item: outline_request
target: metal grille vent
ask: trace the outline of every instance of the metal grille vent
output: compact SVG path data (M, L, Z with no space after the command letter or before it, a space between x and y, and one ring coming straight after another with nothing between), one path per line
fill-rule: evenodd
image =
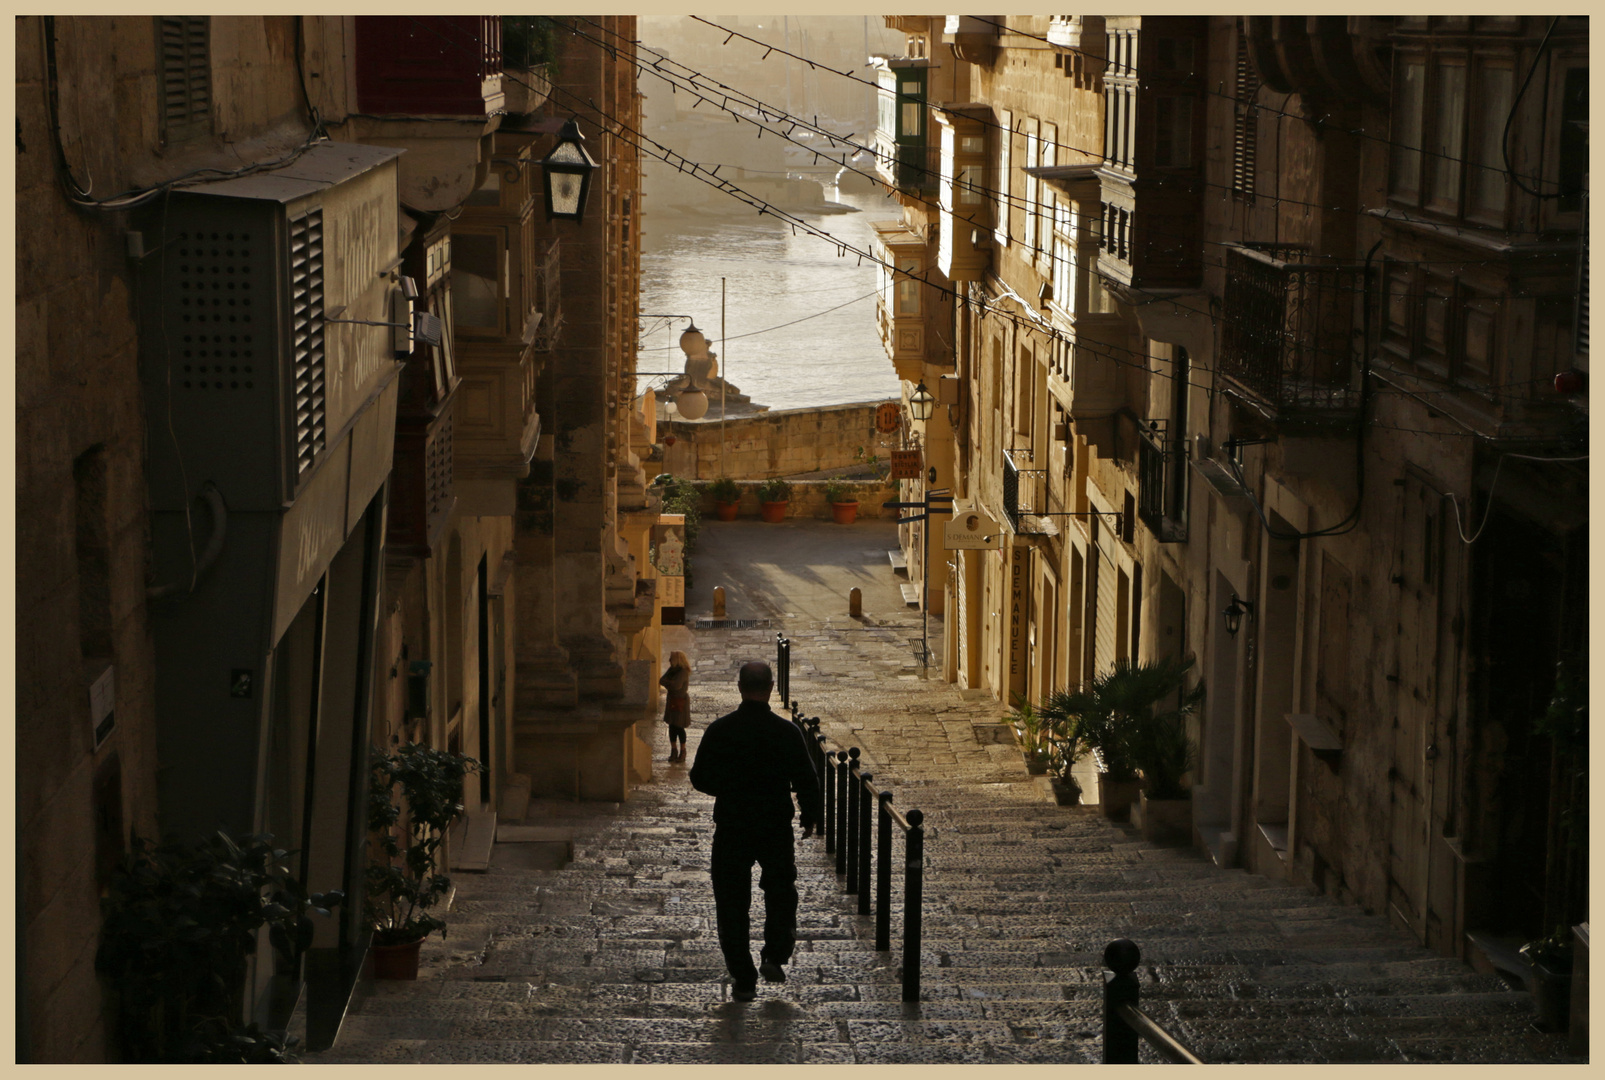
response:
M293 392L296 445L295 456L298 477L307 471L325 446L325 357L323 327L323 244L321 210L315 210L290 222L291 311L293 332Z
M174 373L177 387L190 391L254 391L259 344L253 323L255 292L252 234L242 231L185 231L177 234L174 246L176 273L170 272L169 283L176 288L180 324L178 364Z
M187 133L191 128L204 128L210 125L211 106L208 51L209 17L159 17L158 22L161 41L163 86L162 115L164 129L170 137Z
M449 509L453 488L453 420L449 411L441 420L427 448L425 464L425 489L426 519L431 525Z

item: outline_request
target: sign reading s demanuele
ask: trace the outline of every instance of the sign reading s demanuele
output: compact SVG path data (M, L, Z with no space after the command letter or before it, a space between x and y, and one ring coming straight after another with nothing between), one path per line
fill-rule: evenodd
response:
M943 526L943 547L947 550L983 550L1000 548L1003 530L999 523L977 509L959 506L954 508L952 518Z

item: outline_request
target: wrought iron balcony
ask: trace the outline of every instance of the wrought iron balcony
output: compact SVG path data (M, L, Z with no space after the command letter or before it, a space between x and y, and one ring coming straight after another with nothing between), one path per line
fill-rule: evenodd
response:
M1364 332L1359 312L1365 283L1363 266L1313 257L1301 248L1286 246L1228 245L1220 370L1246 392L1265 415L1277 420L1348 421L1358 406L1359 389L1355 374L1356 341Z
M1149 420L1138 424L1139 442L1138 465L1139 483L1137 515L1161 543L1182 542L1186 540L1186 512L1187 478L1185 444L1170 437L1169 424L1163 420Z
M1003 497L1004 511L1015 534L1054 536L1060 532L1053 518L1063 516L1061 505L1049 487L1047 469L1021 469L1016 460L1017 456L1029 458L1029 452L1022 450L1005 451L1003 483Z

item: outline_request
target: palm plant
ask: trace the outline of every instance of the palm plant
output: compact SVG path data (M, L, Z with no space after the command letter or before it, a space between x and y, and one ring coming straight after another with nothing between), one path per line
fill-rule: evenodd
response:
M1082 689L1055 691L1044 704L1043 713L1072 727L1082 742L1098 752L1105 774L1112 780L1131 780L1139 769L1149 782L1151 799L1185 797L1182 778L1196 763L1196 748L1186 731L1186 720L1200 705L1204 691L1202 685L1184 691L1185 676L1194 661L1166 658L1148 663L1121 660ZM1162 708L1160 704L1178 694L1174 707Z
M1017 731L1022 749L1028 759L1037 765L1047 765L1052 745L1052 732L1043 715L1024 697L1016 695L1014 707L1010 710L1009 719Z

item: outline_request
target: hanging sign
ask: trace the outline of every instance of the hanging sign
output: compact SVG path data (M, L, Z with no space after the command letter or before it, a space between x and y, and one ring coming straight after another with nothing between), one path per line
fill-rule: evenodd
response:
M897 431L901 424L901 415L899 403L887 401L877 406L875 414L876 430L881 433L891 433Z
M1003 530L997 521L976 510L955 509L953 517L943 526L943 547L947 550L976 550L995 549L1001 547Z
M681 577L684 573L684 527L682 517L680 522L655 524L652 529L653 565L661 577Z
M890 479L898 480L909 479L918 479L921 474L921 454L919 450L892 450L890 454Z

